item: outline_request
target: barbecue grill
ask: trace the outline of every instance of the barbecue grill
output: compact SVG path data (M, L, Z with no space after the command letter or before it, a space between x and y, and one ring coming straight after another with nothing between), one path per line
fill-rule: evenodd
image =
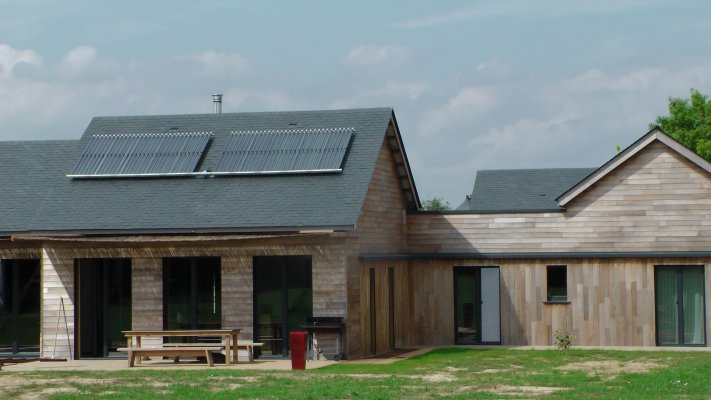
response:
M308 332L310 337L309 344L309 350L313 358L317 358L321 353L325 356L330 354L334 360L340 360L345 358L343 351L344 348L343 339L344 324L343 317L311 317L307 319L307 324L300 327ZM314 339L319 340L318 337L330 336L331 332L336 334L335 348L335 352L323 352L323 346L319 344L318 348L314 346Z

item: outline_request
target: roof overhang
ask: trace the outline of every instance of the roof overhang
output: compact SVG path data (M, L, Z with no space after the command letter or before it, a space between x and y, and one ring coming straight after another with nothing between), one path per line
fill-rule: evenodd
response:
M20 235L12 236L11 240L16 242L23 241L58 242L91 243L117 243L136 244L159 243L212 243L216 242L272 239L314 237L328 237L331 233L323 232L308 233L251 235L150 235L128 235L118 236L114 235L104 236L97 236L59 235L53 236L49 235L45 236L33 235Z
M364 261L401 261L424 260L473 260L478 259L489 260L512 259L588 259L593 258L604 259L627 258L706 258L711 257L711 251L688 251L674 252L669 252L523 252L489 253L421 253L387 254L363 254L358 257Z
M116 229L94 230L69 230L0 232L0 237L8 237L14 240L45 240L49 238L61 238L102 237L155 236L196 235L219 235L220 237L254 235L265 236L323 234L332 234L338 232L351 232L355 230L354 225L345 225L341 226L312 226L290 227L261 227L239 228L177 228L155 229L134 229L126 230Z
M421 203L412 174L410 165L405 151L403 142L395 116L393 111L386 133L386 141L392 153L396 165L396 169L400 179L400 186L407 199L409 208L416 210L421 209Z
M666 145L680 154L696 165L711 174L711 164L703 158L674 139L662 131L659 127L655 127L650 131L585 178L556 199L561 207L565 207L570 202L590 187L613 171L619 166L637 154L653 142L658 141Z

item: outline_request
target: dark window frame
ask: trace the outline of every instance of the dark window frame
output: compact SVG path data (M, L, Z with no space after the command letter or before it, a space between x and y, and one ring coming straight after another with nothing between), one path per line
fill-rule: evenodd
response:
M548 265L546 268L546 303L569 303L568 293L567 270L567 265Z

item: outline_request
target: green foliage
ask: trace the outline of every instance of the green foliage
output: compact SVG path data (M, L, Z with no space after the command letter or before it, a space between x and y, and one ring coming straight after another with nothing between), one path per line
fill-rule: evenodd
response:
M567 331L563 330L554 330L554 336L555 344L559 350L567 350L572 346L573 337L571 333Z
M665 132L706 159L711 161L711 102L707 95L702 94L698 90L692 89L690 99L674 98L669 98L669 116L659 116L653 124L650 124L650 128L658 126Z
M432 199L427 200L422 203L422 209L426 211L443 211L451 209L450 203L441 198L437 197L433 197Z

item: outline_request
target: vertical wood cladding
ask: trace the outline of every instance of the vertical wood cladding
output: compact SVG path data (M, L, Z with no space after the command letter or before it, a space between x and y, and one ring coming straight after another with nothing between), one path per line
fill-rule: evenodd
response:
M412 335L401 335L400 346L454 344L454 323L453 266L499 266L501 275L500 299L501 303L501 337L503 345L552 345L554 330L568 330L574 337L574 346L655 346L654 265L704 265L706 281L705 293L707 303L711 297L711 259L683 258L663 259L650 258L645 259L590 259L410 261L405 273L409 275L408 284L399 302L411 305L412 309L399 315L397 333L408 332ZM546 269L547 265L567 265L568 304L546 303ZM706 308L706 330L709 337L711 330L708 322L711 318L711 308ZM371 266L383 268L387 263L372 261Z
M363 274L368 274L366 265L358 260L357 255L372 253L394 253L406 250L406 225L404 219L407 201L401 187L400 179L393 154L389 144L390 134L394 134L392 125L382 145L357 226L353 255L348 262L348 295L347 344L349 357L364 357L370 354L371 337L369 310L369 281L363 279ZM383 308L377 308L378 333L382 331L384 335L378 334L377 353L382 353L390 350L389 329L379 326L388 322L386 302L381 302L381 296L387 296L387 281L386 270L379 268L376 272L376 288L379 300L375 304L382 304ZM401 283L395 278L396 285Z

